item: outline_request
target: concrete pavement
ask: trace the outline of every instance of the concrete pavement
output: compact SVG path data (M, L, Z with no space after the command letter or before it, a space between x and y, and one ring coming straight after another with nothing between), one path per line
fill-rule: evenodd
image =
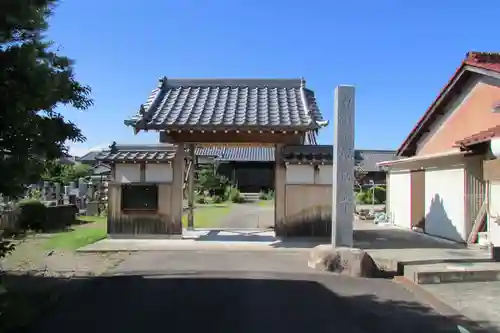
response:
M234 204L231 206L231 210L217 225L221 228L228 228L243 229L247 228L252 229L266 229L274 227L274 205L271 203L267 205L261 205L257 202L249 202L242 204Z
M231 332L288 333L301 332L364 332L368 333L407 332L458 332L452 317L444 317L428 306L421 303L407 290L390 280L374 279L356 279L309 271L302 263L302 259L290 254L271 252L247 253L243 252L201 253L195 251L134 253L106 277L75 281L81 285L66 296L60 304L24 332L99 332L113 333L166 331L171 332Z
M487 326L494 327L497 332L500 332L500 317L499 313L500 307L500 281L494 281L490 282L474 282L452 283L425 285L420 286L425 290L433 295L449 306L452 307L469 318L478 322L487 323Z

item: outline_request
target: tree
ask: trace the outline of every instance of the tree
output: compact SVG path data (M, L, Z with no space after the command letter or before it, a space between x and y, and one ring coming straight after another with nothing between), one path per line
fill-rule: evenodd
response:
M227 178L217 174L212 166L201 169L199 173L198 186L201 191L208 191L210 195L215 196L221 196L225 193L226 188L229 184Z
M60 158L66 151L65 143L69 140L75 142L83 142L85 138L79 128L74 124L68 121L55 109L60 105L69 105L80 110L86 109L92 105L92 101L89 97L90 87L81 84L75 79L72 60L58 54L53 45L44 35L48 27L48 20L57 2L56 0L8 0L0 2L0 183L0 193L9 196L19 195L27 185L39 180L44 168L44 161Z
M67 184L70 182L76 182L81 178L85 178L91 175L91 167L87 165L81 164L66 164L55 161L46 161L45 164L44 171L41 177L42 180L51 182L56 183Z

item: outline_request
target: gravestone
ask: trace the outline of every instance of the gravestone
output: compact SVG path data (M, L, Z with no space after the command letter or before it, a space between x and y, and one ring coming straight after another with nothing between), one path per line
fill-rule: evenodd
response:
M335 90L334 113L334 132L333 155L332 210L332 243L333 247L353 247L354 192L354 130L355 90L354 86L337 86Z
M46 201L50 200L50 183L46 181L44 181L41 193L42 201Z
M56 204L59 205L62 203L61 196L61 184L57 183L54 185L55 195Z

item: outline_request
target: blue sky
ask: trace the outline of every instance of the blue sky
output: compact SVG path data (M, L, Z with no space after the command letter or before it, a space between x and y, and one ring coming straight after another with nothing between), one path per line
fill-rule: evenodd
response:
M86 0L82 1L65 0L59 5L51 22L49 37L61 48L61 52L75 60L78 80L92 86L95 105L87 111L62 110L66 117L78 125L87 137L87 143L71 146L73 153L80 154L89 149L106 145L114 140L120 143L155 143L158 137L152 133L135 134L123 125L123 120L133 115L145 100L161 76L174 77L233 77L278 78L305 77L308 87L315 91L321 110L328 120L333 116L333 89L340 84L356 85L356 147L364 149L396 149L453 73L469 50L498 51L498 13L500 6L499 0L465 1L395 0L377 1L221 0L146 0L139 2ZM321 131L319 143L332 144L332 126Z

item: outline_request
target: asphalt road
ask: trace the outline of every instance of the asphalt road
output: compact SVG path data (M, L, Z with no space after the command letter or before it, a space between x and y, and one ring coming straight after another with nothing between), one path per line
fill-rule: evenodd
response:
M136 253L114 272L113 276L70 282L74 286L62 301L26 332L76 333L179 332L185 333L196 332L238 333L351 332L381 333L394 332L457 332L456 327L450 320L439 315L429 308L417 302L414 296L401 286L389 280L373 279L356 279L309 271L303 266L295 266L291 258L285 259L288 272L282 273L284 256L258 254L262 270L255 266L251 267L244 263L252 260L251 253L203 253L179 251L178 255L161 253ZM190 257L206 257L189 265L180 266L180 261L188 261ZM144 262L143 266L135 265L140 261ZM232 263L233 268L227 267L227 262ZM143 272L133 271L134 267Z

